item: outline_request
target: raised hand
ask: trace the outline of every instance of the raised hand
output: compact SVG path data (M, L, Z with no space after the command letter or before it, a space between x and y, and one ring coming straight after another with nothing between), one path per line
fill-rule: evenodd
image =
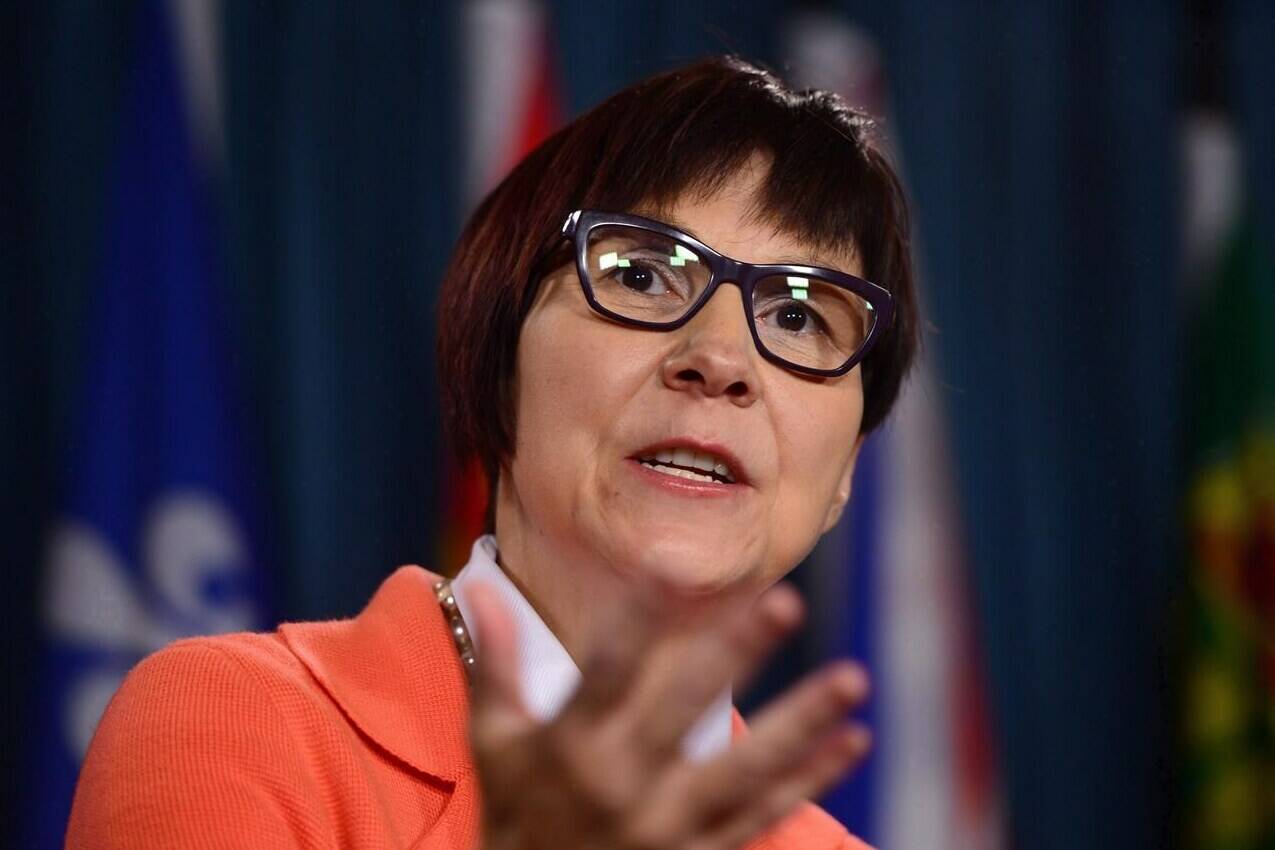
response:
M802 602L793 590L780 584L751 604L726 604L691 631L669 629L651 607L630 598L609 621L608 635L583 665L583 683L557 719L541 725L525 709L518 682L514 626L495 593L477 586L471 598L482 650L476 670L471 732L482 787L484 816L482 850L725 850L742 846L809 797L820 794L861 761L871 745L868 729L844 716L867 697L867 676L858 665L837 661L807 677L755 716L749 733L724 752L701 764L687 760L679 750L683 736L727 685L748 677L802 619Z

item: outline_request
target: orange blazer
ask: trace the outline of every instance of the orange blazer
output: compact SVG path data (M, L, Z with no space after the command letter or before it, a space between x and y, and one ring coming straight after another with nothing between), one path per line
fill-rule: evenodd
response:
M274 633L247 633L180 640L143 660L127 677L100 721L79 777L66 837L67 848L346 848L436 850L471 850L480 834L479 787L467 740L468 686L432 588L436 576L417 566L404 566L387 578L364 610L351 620L282 624ZM867 848L818 807L809 803L749 846L749 850L860 850Z

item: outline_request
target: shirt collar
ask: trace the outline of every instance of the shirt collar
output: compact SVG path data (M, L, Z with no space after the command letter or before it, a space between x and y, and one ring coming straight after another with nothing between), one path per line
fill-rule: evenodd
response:
M579 669L560 642L497 562L496 538L490 534L479 537L472 546L470 559L451 584L460 612L470 627L476 651L481 653L481 637L473 628L469 594L474 581L484 582L494 589L506 606L516 627L520 680L525 703L532 716L543 722L551 721L561 711L582 680ZM728 689L714 701L683 741L682 750L690 759L703 760L723 751L730 744L732 729L731 695Z

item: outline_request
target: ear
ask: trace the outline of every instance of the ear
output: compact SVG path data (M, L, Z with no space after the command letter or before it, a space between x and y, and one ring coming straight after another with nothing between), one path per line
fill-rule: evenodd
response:
M838 522L849 499L851 492L853 474L858 456L866 435L861 433L856 439L852 451L847 460L820 533L826 533Z

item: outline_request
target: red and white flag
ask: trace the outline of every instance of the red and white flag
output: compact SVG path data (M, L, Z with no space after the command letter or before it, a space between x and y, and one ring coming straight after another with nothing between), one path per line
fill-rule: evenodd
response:
M972 589L938 382L923 355L885 426L869 440L861 456L850 512L856 525L830 534L816 550L818 587L812 595L813 618L829 653L861 656L874 680L874 696L869 719L874 725L876 748L866 768L826 801L831 812L876 846L938 850L1000 850L1006 846L1001 788L972 603ZM890 119L885 72L874 40L838 15L811 11L794 18L786 33L789 80L794 86L830 90L879 119L888 131L896 126ZM853 610L862 623L846 625L846 610ZM889 150L890 159L899 168L898 150Z
M466 155L463 212L466 216L522 158L532 151L560 125L563 114L547 17L541 4L532 0L471 0L462 7L465 146ZM464 469L449 457L446 463L444 500L448 512L440 534L440 568L450 575L466 563L473 540L481 534L488 493L482 470L476 461Z

